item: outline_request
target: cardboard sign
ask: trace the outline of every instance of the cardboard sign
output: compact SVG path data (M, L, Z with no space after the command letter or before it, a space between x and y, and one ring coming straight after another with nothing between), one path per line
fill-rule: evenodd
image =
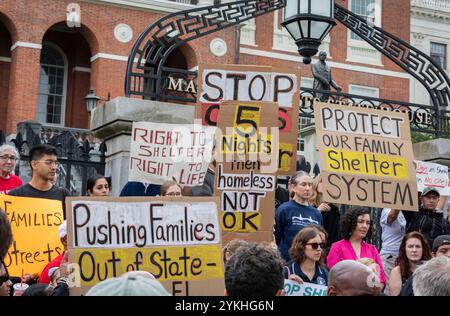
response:
M418 190L422 192L425 187L433 187L439 190L440 194L444 196L450 196L450 192L448 172L448 166L427 162L415 160L416 164L416 170L417 182Z
M145 122L134 122L132 130L130 152L130 160L129 181L137 181L158 184L162 184L167 180L174 180L182 186L193 186L202 185L210 162L213 145L215 129L214 127L204 127L195 124L191 125L164 124Z
M225 156L221 161L217 161L215 183L215 195L220 197L221 225L224 233L234 232L238 235L243 232L243 237L250 241L254 232L272 231L274 218L274 195L275 191L278 153L277 148L278 131L276 119L276 105L264 102L225 102L219 114L218 125L222 135L217 141L216 153L218 157ZM272 239L264 239L268 242Z
M323 178L324 196L325 201L354 205L409 210L417 211L417 187L415 171L413 163L413 152L410 136L409 120L406 113L399 113L380 110L349 107L317 102L314 106L316 121L317 141Z
M0 206L6 213L10 221L14 239L13 243L4 260L9 272L10 276L21 276L22 272L32 274L40 274L48 263L64 252L64 248L59 238L58 229L63 220L62 202L53 200L0 195Z
M220 101L258 101L271 102L277 109L276 117L278 117L277 125L280 131L279 158L278 175L292 175L296 170L298 127L298 118L300 98L300 73L291 69L284 69L267 66L223 65L215 64L199 65L196 117L202 119L202 124L216 126L218 121L218 115L220 107L225 105Z
M306 283L300 284L296 282L291 280L285 279L284 285L285 295L286 296L327 296L327 286L319 285L311 283Z
M171 294L194 295L223 295L223 271L221 237L217 205L218 198L163 197L147 198L91 198L80 197L67 199L68 221L68 238L69 262L77 268L78 283L71 287L71 295L84 294L92 286L106 278L117 277L128 271L141 270L151 272L166 288Z

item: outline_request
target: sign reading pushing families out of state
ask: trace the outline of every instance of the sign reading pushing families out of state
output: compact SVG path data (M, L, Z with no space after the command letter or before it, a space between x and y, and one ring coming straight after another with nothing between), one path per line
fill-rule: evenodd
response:
M130 159L129 180L158 184L162 184L167 180L174 180L182 186L193 186L202 185L210 162L214 139L215 127L206 127L196 124L167 124L144 122L133 122L130 150Z
M214 194L220 197L220 207L224 242L234 238L259 241L263 240L270 241L272 236L274 213L274 194L276 186L276 178L278 155L278 139L279 131L276 118L277 106L269 102L234 101L222 103L218 119L218 136L216 152L217 159Z
M63 220L62 202L54 200L20 197L5 195L0 195L0 208L5 211L10 221L13 234L13 243L4 260L9 272L10 276L20 276L24 273L31 274L40 274L48 263L64 252L64 248L59 238L58 229Z
M324 192L324 200L346 204L418 211L416 174L413 162L413 153L410 135L409 119L406 113L400 113L381 110L350 107L317 102L313 105L316 121L317 141L323 178Z
M241 102L252 101L268 102L277 108L275 115L280 134L280 142L278 150L278 175L292 175L296 170L298 126L298 117L300 98L300 76L299 71L265 66L204 64L199 66L196 117L202 119L202 124L215 126L218 124L219 108L226 105L219 102L224 101L237 101Z
M213 197L207 199L188 197L179 198L169 197L141 198L78 198L67 199L69 262L78 282L72 282L71 295L83 294L92 286L105 279L119 276L128 271L141 270L150 272L163 284L168 292L174 295L223 295L223 267L221 251L221 236L217 205L219 200Z

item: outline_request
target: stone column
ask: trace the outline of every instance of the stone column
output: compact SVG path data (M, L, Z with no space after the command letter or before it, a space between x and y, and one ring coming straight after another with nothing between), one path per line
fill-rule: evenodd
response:
M424 161L450 166L450 139L444 139L440 138L413 144L414 159Z
M93 135L98 138L105 140L107 148L106 157L106 167L105 176L111 176L112 185L111 196L118 196L125 183L128 182L130 146L130 141L133 121L143 121L159 123L190 124L194 123L194 106L169 103L157 101L144 100L124 97L118 97L104 104L104 106L98 107L92 112L91 121L91 127Z

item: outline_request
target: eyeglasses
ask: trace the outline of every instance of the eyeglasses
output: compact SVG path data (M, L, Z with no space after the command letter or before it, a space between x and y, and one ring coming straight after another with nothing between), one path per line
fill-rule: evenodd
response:
M11 279L10 278L6 265L3 260L3 259L0 258L0 266L3 266L5 270L5 274L1 276L0 277L0 286L4 284L2 283L4 283Z
M166 193L166 196L181 196L181 192L169 192L171 193Z
M39 160L36 162L42 162L48 166L49 166L49 167L54 165L55 166L57 167L61 164L57 161L51 160L39 161Z
M322 249L324 249L326 245L325 243L307 243L304 245L310 245L312 248L313 249L315 250L319 248L320 247Z
M10 162L15 162L19 159L17 157L13 156L0 156L0 158L3 162L12 161Z

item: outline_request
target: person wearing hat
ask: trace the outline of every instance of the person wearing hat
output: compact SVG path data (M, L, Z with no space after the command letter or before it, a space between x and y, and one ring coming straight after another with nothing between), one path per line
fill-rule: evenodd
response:
M403 212L404 215L407 222L406 229L406 233L417 231L423 234L431 247L436 237L450 233L450 224L445 219L442 212L438 212L437 208L440 198L440 193L435 187L426 187L423 191L420 198L421 202L418 212Z
M52 274L48 272L53 268L59 268L60 266L66 250L67 248L67 222L64 220L62 224L59 227L58 232L60 240L63 246L63 250L60 255L46 265L39 278L39 283L45 284L48 285L51 283L51 278ZM52 272L54 271L53 269Z
M433 243L432 254L434 257L443 256L450 258L450 235L441 235L436 238Z
M144 271L131 271L126 273L125 273L119 277L107 279L96 284L87 292L86 296L171 296L162 285L151 273Z

